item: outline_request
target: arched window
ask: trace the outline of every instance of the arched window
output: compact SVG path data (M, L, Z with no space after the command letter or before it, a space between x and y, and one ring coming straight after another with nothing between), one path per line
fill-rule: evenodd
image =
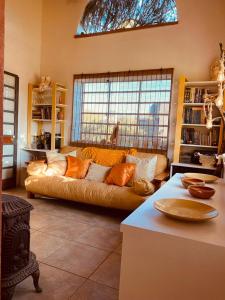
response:
M93 35L103 33L115 32L133 29L138 29L145 28L150 26L159 25L172 24L177 23L177 12L175 0L90 0L86 7L82 18L77 30L76 36L87 35Z

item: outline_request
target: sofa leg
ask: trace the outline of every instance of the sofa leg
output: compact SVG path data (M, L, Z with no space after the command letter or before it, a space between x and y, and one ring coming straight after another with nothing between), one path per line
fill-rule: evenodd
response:
M31 199L34 199L35 198L35 194L29 191L27 191L27 197Z

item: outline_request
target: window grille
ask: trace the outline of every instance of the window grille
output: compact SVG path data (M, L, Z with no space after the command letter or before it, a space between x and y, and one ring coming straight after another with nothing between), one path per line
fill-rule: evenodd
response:
M90 144L101 144L106 146L129 147L133 147L143 149L166 151L168 144L169 115L170 111L171 95L173 73L173 69L161 69L157 70L134 71L79 75L74 75L74 103L73 108L72 141L83 145ZM112 138L114 130L119 131L115 139Z

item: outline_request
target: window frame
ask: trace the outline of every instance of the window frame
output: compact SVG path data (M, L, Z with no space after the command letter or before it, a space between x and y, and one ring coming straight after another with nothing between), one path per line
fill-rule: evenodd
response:
M73 83L72 106L72 115L71 126L70 141L70 145L80 147L87 147L89 146L101 148L120 149L126 149L137 148L139 152L160 153L167 154L169 146L170 126L171 106L172 100L173 88L174 68L163 68L159 69L152 69L142 70L128 71L112 72L104 73L74 74L73 79ZM128 147L129 146L123 146L108 144L92 143L77 141L73 141L73 132L74 110L75 100L74 102L75 92L75 81L80 79L89 78L93 79L110 77L110 78L114 77L117 78L120 76L122 77L142 75L162 75L164 74L168 74L172 77L170 79L171 81L170 100L168 103L169 107L168 116L168 126L163 126L168 128L167 140L167 144L166 149L156 149L136 147L132 146ZM108 126L110 124L105 124ZM155 114L158 115L160 114Z
M173 21L175 22L170 22L155 24L150 24L137 27L131 28L123 28L109 31L103 32L92 33L86 34L79 34L81 35L75 34L74 37L75 39L84 38L92 37L97 36L105 35L109 34L120 33L134 31L138 30L147 29L158 27L162 27L167 26L176 25L180 22L178 21Z

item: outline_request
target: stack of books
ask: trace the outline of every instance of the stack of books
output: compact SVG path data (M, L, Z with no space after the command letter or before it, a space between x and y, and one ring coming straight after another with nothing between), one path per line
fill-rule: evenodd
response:
M204 127L203 131L202 129L190 128L183 128L182 131L182 138L181 143L184 144L202 145L209 146L216 146L218 145L219 135L219 130L218 130L215 128L209 131L206 131Z
M32 111L32 118L35 119L44 119L51 120L52 110L52 108L50 107L42 107L38 109Z

